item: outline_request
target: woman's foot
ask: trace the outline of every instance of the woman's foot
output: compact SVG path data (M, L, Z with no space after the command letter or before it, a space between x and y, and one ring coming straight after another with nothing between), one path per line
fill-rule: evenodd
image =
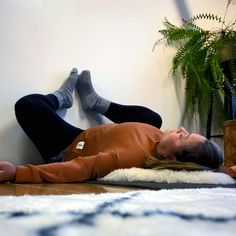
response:
M103 98L97 94L93 87L91 79L90 72L88 71L82 71L82 73L78 75L78 79L76 85L76 89L78 93L81 100L81 104L82 104L84 110L93 110L101 114L103 114L107 111L109 107L111 102Z
M72 97L73 91L74 91L78 76L78 72L76 68L73 68L70 73L69 77L64 81L60 88L53 93L57 98L59 102L59 107L58 109L66 108L70 108L72 106L73 102L73 95Z

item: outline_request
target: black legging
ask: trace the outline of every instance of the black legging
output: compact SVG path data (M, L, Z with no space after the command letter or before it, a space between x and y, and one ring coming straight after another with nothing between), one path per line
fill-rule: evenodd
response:
M46 163L51 162L50 158L56 156L69 146L73 141L83 130L71 125L62 119L56 112L59 106L57 98L51 94L47 95L33 94L24 97L18 100L15 105L15 113L18 121L24 131L36 146ZM112 121L116 123L129 122L140 122L150 124L158 128L161 128L162 120L160 115L145 107L139 106L130 106L111 103L108 109L104 115Z

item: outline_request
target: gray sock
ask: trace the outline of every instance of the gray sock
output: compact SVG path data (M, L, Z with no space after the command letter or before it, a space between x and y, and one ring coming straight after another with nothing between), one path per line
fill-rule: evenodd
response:
M84 110L93 110L101 114L103 114L107 111L109 107L111 102L98 95L94 89L92 83L90 73L89 71L82 71L82 72L79 76L78 74L78 79L76 85L76 89L80 97L82 105Z
M73 97L72 95L73 91L74 91L78 76L78 72L76 68L73 68L69 76L64 82L59 89L54 92L53 95L55 95L57 98L59 102L59 108L57 109L65 108L69 108L72 106L73 102Z

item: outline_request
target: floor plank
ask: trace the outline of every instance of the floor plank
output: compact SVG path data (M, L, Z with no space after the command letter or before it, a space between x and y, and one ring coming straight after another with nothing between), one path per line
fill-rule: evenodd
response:
M11 196L34 195L60 195L79 194L83 194L94 193L95 194L111 192L126 192L136 190L135 188L124 187L110 186L106 185L102 185L79 183L54 184L47 183L39 184L21 184L7 183L4 183L0 184L0 196Z

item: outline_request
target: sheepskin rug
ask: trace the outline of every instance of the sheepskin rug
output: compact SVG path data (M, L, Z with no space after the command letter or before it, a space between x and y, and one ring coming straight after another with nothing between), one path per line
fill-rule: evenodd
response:
M223 173L218 172L206 171L177 171L165 169L166 170L141 169L143 168L132 168L128 169L119 169L112 172L99 180L104 181L125 181L129 182L136 181L159 182L160 183L164 182L169 183L191 183L214 184L234 184L235 180L228 175Z

